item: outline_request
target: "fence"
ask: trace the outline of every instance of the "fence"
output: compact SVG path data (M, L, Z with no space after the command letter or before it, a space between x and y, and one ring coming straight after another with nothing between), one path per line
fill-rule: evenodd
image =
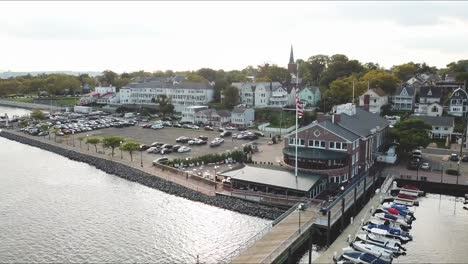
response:
M235 197L241 198L246 200L250 200L263 203L279 205L287 206L291 206L299 202L303 202L307 201L307 198L303 197L299 197L280 195L270 195L263 193L254 193L256 192L237 190L237 189L231 191L231 195Z
M288 128L277 128L267 127L271 124L269 123L264 123L266 124L259 125L258 128L261 131L273 133L275 133L280 134L278 133L284 134L288 133L294 130L295 128L295 126L292 126Z

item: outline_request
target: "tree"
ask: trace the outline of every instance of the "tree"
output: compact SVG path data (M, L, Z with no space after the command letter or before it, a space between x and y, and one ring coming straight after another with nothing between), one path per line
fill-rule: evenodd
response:
M93 137L92 138L88 138L86 141L86 145L87 144L95 145L94 146L97 154L97 143L98 145L101 141L101 139Z
M419 119L409 119L402 121L395 124L394 128L391 132L392 137L399 142L401 151L408 152L418 147L426 148L431 141L429 134L432 128L432 126Z
M468 72L468 60L458 60L460 61L449 63L447 66L448 73L449 72Z
M221 97L221 93L229 86L229 83L223 78L217 78L215 82L214 89L214 93L213 98L214 102L220 102Z
M238 89L234 86L230 85L232 86L228 86L224 91L224 99L223 104L225 108L230 109L231 109L238 104L239 100L239 93Z
M185 82L192 82L203 83L207 83L208 81L207 79L202 76L195 73L190 73L186 78Z
M468 82L468 72L462 72L458 74L457 73L456 79L457 81L462 82Z
M171 99L167 97L167 96L163 94L164 95L158 95L158 96L154 101L155 103L159 105L159 110L163 115L164 116L167 114L172 113L174 110L174 106L171 102Z
M418 69L416 65L412 62L410 62L408 63L396 66L393 67L393 74L402 81L405 81L413 76L417 73Z
M267 76L270 81L274 82L278 82L284 85L291 82L291 76L286 68L283 68L276 65L272 65L269 69Z
M218 73L214 70L209 68L202 68L198 70L197 71L196 73L200 76L201 76L205 79L211 82L214 81L215 81L216 77L216 73Z
M133 161L133 152L138 151L140 147L140 143L130 141L125 143L121 146L118 148L122 151L124 151L128 152L131 158L131 161Z
M338 54L334 54L330 59L327 64L328 67L326 69L323 73L320 82L321 85L328 86L332 82L340 78L347 77L355 73L361 73L364 69L360 62L356 60L349 60L346 55Z
M330 58L326 55L316 55L309 57L309 59L305 62L303 71L300 65L300 76L301 78L301 75L305 82L309 84L310 85L319 85L320 80L323 74L327 67L328 62L329 64Z
M117 73L114 72L109 70L105 70L102 75L98 77L98 78L100 82L105 84L110 85L116 86L116 82L118 78L119 77Z
M35 119L36 120L45 120L46 118L45 114L39 109L34 109L30 114L31 118Z
M361 80L365 82L369 82L371 88L372 87L377 87L382 88L388 95L393 94L396 90L400 83L400 81L397 77L382 70L371 70L364 75Z
M358 80L354 75L350 77L342 78L334 81L330 84L330 88L326 90L322 99L322 104L326 104L326 109L322 109L323 111L327 111L334 105L342 104L352 102L353 100L352 96L353 92L353 81L354 83L354 99L358 98L358 96L362 94L366 91L367 87L367 83Z
M394 114L394 112L392 110L392 104L390 103L383 105L381 108L380 116L384 116L388 115L389 116Z
M82 145L82 141L87 137L84 136L81 136L77 137L77 138L80 143L80 149Z
M119 147L121 144L121 143L125 141L125 139L121 137L113 136L109 137L105 137L102 141L102 142L105 148L106 147L111 148L111 155L113 158L115 148Z

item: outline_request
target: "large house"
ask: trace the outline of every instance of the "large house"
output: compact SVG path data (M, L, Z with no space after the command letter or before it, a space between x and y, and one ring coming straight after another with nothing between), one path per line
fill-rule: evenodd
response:
M395 93L390 99L393 104L392 108L396 110L405 111L409 111L413 110L414 103L415 99L415 91L413 87L409 85L403 85L397 89Z
M450 138L453 133L455 125L455 121L453 117L441 116L427 116L411 115L411 118L423 120L426 123L430 124L432 127L431 134L432 138L444 138L448 137Z
M298 169L304 172L327 176L329 183L340 184L346 182L354 176L366 171L374 164L376 152L381 151L387 138L389 126L389 122L377 114L371 113L352 104L344 104L336 107L332 115L319 115L317 121L298 130L298 137L296 142L295 132L288 134L283 151L284 165L292 169L295 165L295 146L298 145Z
M185 107L182 111L182 117L181 122L184 122L195 123L195 116L198 111L204 110L208 109L208 106L187 106L189 107Z
M231 112L224 110L209 109L205 109L205 110L198 111L195 115L195 123L200 123L207 124L212 126L221 127L230 123L231 121Z
M449 106L449 111L448 113L455 116L464 116L468 111L468 95L466 91L460 87L454 91L450 97Z
M299 96L300 100L303 104L306 107L311 106L315 106L318 104L321 99L321 93L319 87L305 87L300 91Z
M444 108L440 109L441 103L442 94L441 90L437 87L433 86L425 86L420 88L419 98L419 102L414 112L423 115L440 116L442 113L443 109ZM432 111L437 110L437 113Z
M255 111L253 108L237 107L236 107L232 110L231 115L231 124L237 127L247 127L253 125L253 123L255 119Z
M116 92L116 87L112 86L98 86L94 88L94 92L88 93L83 95L80 99L78 103L79 106L88 105L94 103L102 104L117 103L119 102L119 96Z
M238 88L240 97L240 103L249 107L259 108L270 107L283 107L287 105L290 101L290 95L287 91L279 82L246 82L244 83L233 83L232 85Z
M153 104L158 97L158 96L165 95L170 99L175 108L175 111L182 112L185 107L190 106L206 105L213 100L214 91L213 86L207 83L183 82L178 83L174 82L158 81L151 81L139 83L132 83L127 86L120 89L120 102L123 104Z
M364 107L367 110L372 113L380 113L381 111L381 107L387 104L388 104L388 95L380 88L375 88L367 90L364 94L362 94L359 98L359 105Z

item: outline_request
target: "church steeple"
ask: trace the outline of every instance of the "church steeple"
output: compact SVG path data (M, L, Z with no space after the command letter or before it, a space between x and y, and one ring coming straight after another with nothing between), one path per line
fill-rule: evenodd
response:
M290 55L289 64L294 64L294 59L293 50L293 46L291 45Z

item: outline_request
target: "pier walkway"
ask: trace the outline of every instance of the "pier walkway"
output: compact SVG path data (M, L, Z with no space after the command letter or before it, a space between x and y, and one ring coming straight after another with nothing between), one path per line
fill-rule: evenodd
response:
M239 263L270 263L274 261L288 248L297 240L313 225L318 214L314 204L310 204L304 211L296 210L297 206L291 208L294 208L285 218L275 225L273 227L269 232L240 255L231 260L227 259L226 262Z
M370 217L375 209L380 205L381 199L387 196L387 193L391 186L394 178L392 176L388 176L382 186L379 192L374 195L365 206L348 226L328 248L315 261L315 263L334 263L333 258L335 251L339 256L343 253L342 249L349 246L349 236L351 236L351 240L354 241L355 235L359 232L361 228L363 223L367 222Z

